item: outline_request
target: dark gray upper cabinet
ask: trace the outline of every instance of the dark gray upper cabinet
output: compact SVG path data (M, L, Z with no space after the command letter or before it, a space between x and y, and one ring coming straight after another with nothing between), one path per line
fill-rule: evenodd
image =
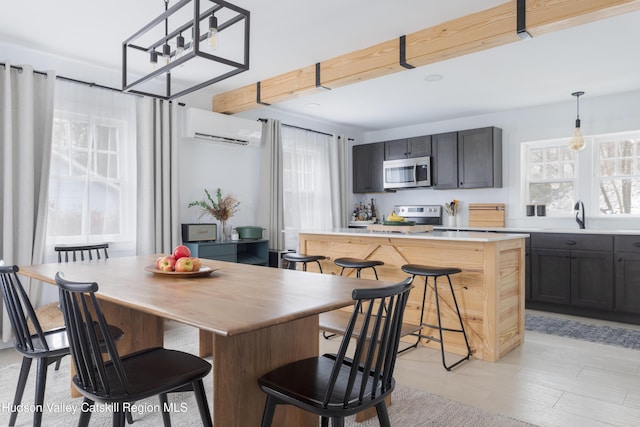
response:
M438 189L465 188L497 188L502 187L502 130L495 127L488 127L455 132L444 133L432 136L432 146L433 160L432 164L433 182L433 188Z
M383 178L384 142L379 143L355 145L352 148L353 193L361 193L384 192Z
M384 156L384 160L391 160L429 156L432 154L431 139L431 135L428 135L389 141L383 142L385 151Z
M432 136L432 151L433 155L432 168L432 187L436 189L449 189L458 187L458 146L457 142L458 136L458 132L450 132Z
M497 188L502 187L502 130L495 127L487 127L485 128L473 129L458 132L458 168L459 188L485 188L492 187Z

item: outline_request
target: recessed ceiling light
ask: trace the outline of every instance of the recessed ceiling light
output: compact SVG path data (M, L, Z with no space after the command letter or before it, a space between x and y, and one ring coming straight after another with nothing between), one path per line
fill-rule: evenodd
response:
M316 103L307 103L306 106L307 108L311 108L312 109L320 107L320 104Z
M425 77L424 80L428 82L434 82L442 80L444 77L443 75L439 74L430 74Z

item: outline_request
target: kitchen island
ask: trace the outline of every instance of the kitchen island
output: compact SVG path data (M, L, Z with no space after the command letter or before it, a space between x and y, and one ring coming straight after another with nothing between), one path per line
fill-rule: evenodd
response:
M400 281L408 275L401 270L402 265L410 263L444 267L459 267L463 272L451 277L469 341L474 357L486 361L496 361L523 343L525 327L525 239L528 234L511 234L476 232L434 231L423 233L372 232L362 229L338 229L329 231L304 231L299 233L299 253L324 255L328 258L321 264L325 274L340 274L340 270L332 262L338 257L352 257L383 261L384 265L377 267L379 278L386 281ZM405 313L405 322L419 326L424 286L423 278L416 278ZM439 285L443 326L455 325L452 299L447 288ZM464 355L466 350L462 335L444 331L445 351ZM431 285L427 292L424 323L437 324ZM439 349L439 343L423 339L419 344ZM373 278L373 273L364 269L361 277ZM415 342L416 338L409 336L402 339L408 344ZM433 335L437 332L425 327L422 334ZM344 274L355 275L351 270Z

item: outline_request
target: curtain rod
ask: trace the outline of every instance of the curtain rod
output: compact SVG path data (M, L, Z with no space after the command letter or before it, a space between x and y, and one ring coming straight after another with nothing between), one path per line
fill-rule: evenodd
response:
M282 126L284 126L297 129L316 133L328 136L333 136L333 134L328 133L308 128L301 127L284 123L281 123ZM258 119L264 122L268 119L262 118ZM349 141L354 141L354 139L352 138L348 138Z
M89 86L118 92L122 93L137 96L141 96L139 95L122 91L123 90L112 87L102 85L92 82L88 82L72 78L59 75L56 75L56 79ZM42 71L37 70L33 70L34 73L40 75L47 76L47 73ZM12 65L10 67L17 70L22 71L24 67ZM0 64L6 68L6 63L0 63Z

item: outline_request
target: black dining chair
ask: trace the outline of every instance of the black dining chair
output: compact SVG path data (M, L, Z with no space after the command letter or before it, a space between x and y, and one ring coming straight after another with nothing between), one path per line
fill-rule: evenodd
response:
M58 363L65 356L69 354L69 347L67 333L64 327L43 331L35 311L18 277L19 267L14 265L12 266L0 266L0 276L3 299L12 328L14 337L14 347L23 357L9 422L9 426L15 425L18 413L16 410L21 403L31 364L34 359L38 360L36 377L34 407L38 409L33 413L33 426L40 426L42 421L42 413L48 366L53 363ZM123 331L113 326L109 325L107 330L111 339L118 339L123 336Z
M120 357L113 341L107 336L104 342L106 350L105 358L101 357L98 339L94 329L86 326L96 322L98 330L105 334L107 324L96 296L98 284L94 282L75 282L67 280L57 273L55 279L59 289L60 303L69 337L70 351L77 372L72 381L75 387L84 397L83 407L92 407L95 401L113 405L113 426L124 426L126 405L153 396L159 396L161 402L166 402L166 394L181 389L189 389L194 391L202 422L206 426L213 426L202 379L211 371L211 365L205 360L185 352L157 347L142 350ZM78 426L88 426L91 415L91 411L82 411ZM163 418L166 426L168 418L167 408L163 405Z
M109 258L108 252L109 244L107 243L102 243L98 244L76 245L59 245L54 247L54 249L58 255L58 262L63 262L63 257L65 262L69 262L70 255L73 262L78 260L83 261L86 259L91 260L95 259L99 260L103 258L105 259Z
M58 263L74 261L79 261L108 258L108 243L102 243L98 244L78 245L60 245L53 247L57 255ZM61 313L59 309L59 303L56 301L36 308L36 314L39 319L44 330L64 327L64 321ZM55 370L59 370L60 360L55 365Z
M344 425L344 418L372 407L376 408L380 426L390 426L385 400L396 386L393 376L403 317L413 279L409 277L398 284L380 288L359 289L353 290L354 309L337 354L327 354L294 362L276 369L259 378L258 385L268 395L262 421L262 427L271 426L276 407L280 404L289 404L320 416L323 427L328 426L330 419L334 427ZM350 359L346 355L358 323L357 337L354 341L353 355Z

